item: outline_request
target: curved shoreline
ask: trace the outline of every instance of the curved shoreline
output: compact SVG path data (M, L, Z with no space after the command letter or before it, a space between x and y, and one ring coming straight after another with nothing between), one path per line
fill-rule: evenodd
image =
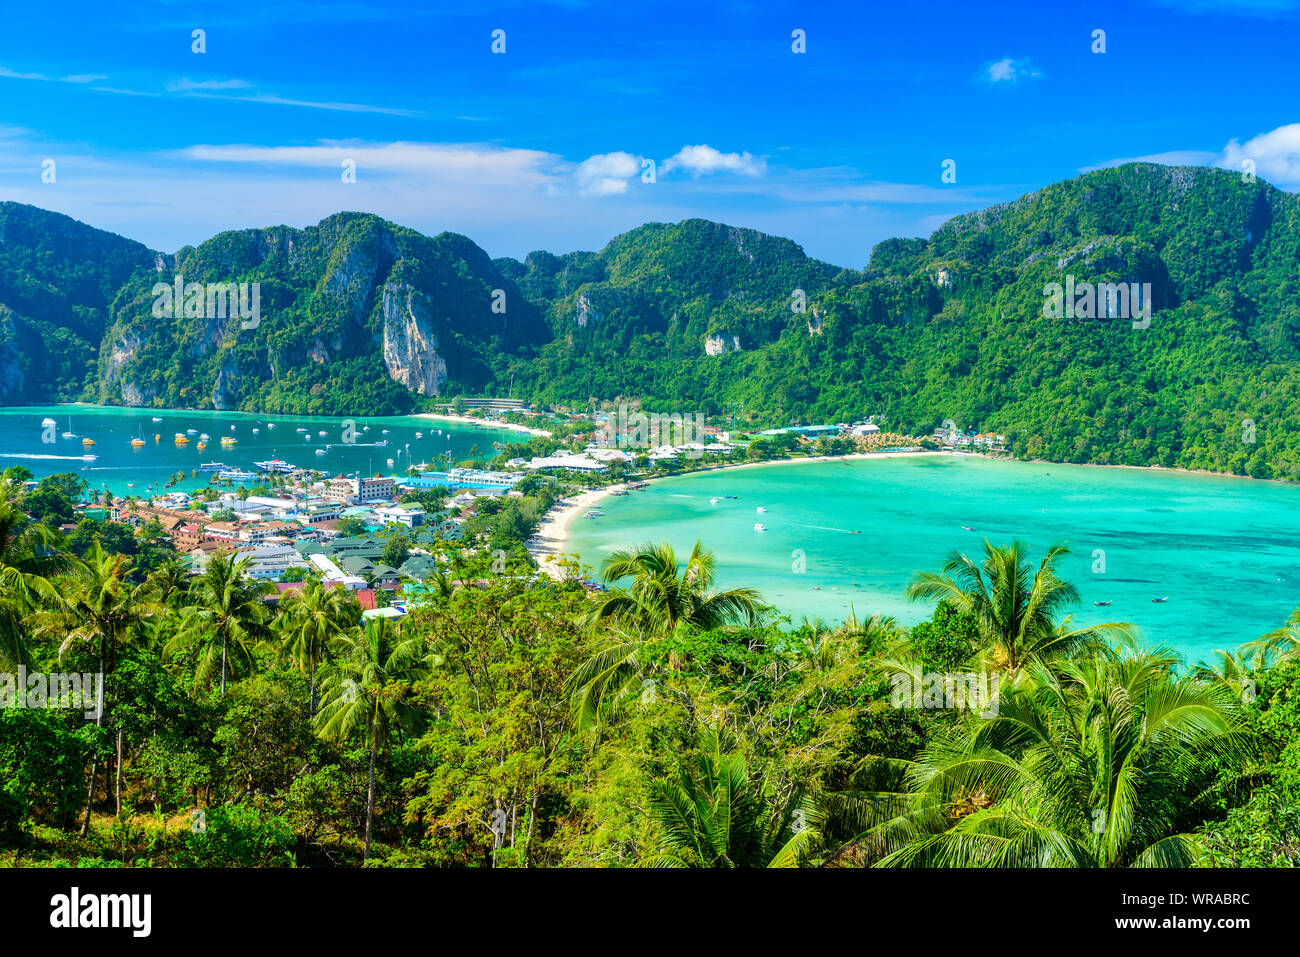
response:
M594 507L615 491L627 489L627 482L583 492L571 499L565 499L555 505L524 546L538 565L539 571L557 580L566 577L560 563L566 558L577 560L579 556L562 550L569 536L570 526L579 513ZM825 463L858 460L948 455L948 452L921 450L911 451L869 452L837 456L814 456L758 462L721 464L686 472L640 478L635 481L648 483L667 479L724 471L731 471L749 468L812 463Z

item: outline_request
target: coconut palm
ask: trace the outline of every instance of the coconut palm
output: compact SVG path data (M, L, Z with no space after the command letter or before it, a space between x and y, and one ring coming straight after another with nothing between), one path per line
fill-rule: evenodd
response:
M340 587L325 584L318 579L310 579L301 590L289 593L282 603L282 613L277 624L281 639L281 653L309 677L309 715L315 715L317 707L317 669L330 660L332 643L343 636L348 628L360 619L360 608L349 592Z
M1078 602L1077 590L1057 575L1057 564L1070 550L1063 544L1052 545L1035 568L1029 559L1027 546L1020 542L998 547L985 540L983 562L978 563L963 552L953 552L940 573L920 572L907 590L911 600L943 599L975 616L984 644L980 654L984 668L1006 672L1013 676L1030 663L1076 653L1100 640L1103 635L1123 636L1132 634L1131 625L1114 623L1072 629L1069 617L1059 618L1065 610Z
M214 673L219 676L221 696L225 695L228 674L253 666L253 646L272 637L268 612L262 601L269 587L264 583L255 583L244 579L247 559L236 560L233 556L213 556L203 573L191 582L190 595L192 603L183 609L176 634L163 649L166 656L197 649L199 655L195 675L195 686L210 684Z
M606 560L602 578L609 584L631 577L629 586L611 589L586 617L586 625L603 628L595 653L577 669L570 680L576 721L584 728L597 722L601 709L615 701L642 675L647 647L682 632L707 630L732 625L757 626L761 607L758 593L749 587L718 592L712 590L716 559L697 542L681 571L674 551L669 544L644 544L634 549L613 552Z
M31 662L26 645L27 629L26 624L37 609L57 604L58 593L50 583L49 576L75 567L80 564L56 549L57 536L43 524L31 520L21 507L22 488L18 483L0 480L0 663L10 668Z
M770 792L748 769L744 755L727 749L720 735L710 730L700 734L699 753L681 765L673 778L651 782L647 813L659 832L655 851L641 861L643 866L728 868L741 867L797 867L819 843L823 814L817 805L796 791L783 799Z
M148 597L147 586L131 583L132 562L126 556L105 553L97 539L83 562L78 565L75 574L63 580L53 607L35 615L37 636L62 638L58 653L61 657L78 644L88 645L98 660L98 686L101 696L95 707L95 724L102 727L111 700L108 685L119 651L139 641L149 619L162 609ZM92 756L89 790L82 834L87 832L98 757ZM122 754L122 734L120 726L117 731L118 809L120 813L120 778Z
M149 575L147 580L148 592L153 600L164 607L175 610L182 605L188 593L191 575L185 564L177 557L169 557L160 563Z
M1259 667L1265 667L1300 658L1300 609L1296 609L1289 616L1284 626L1266 634L1257 640L1245 643L1241 647L1241 653Z
M904 794L876 794L875 817L861 842L882 866L986 866L1037 867L1190 866L1197 856L1197 837L1176 831L1177 822L1198 802L1203 768L1214 759L1237 756L1243 747L1240 701L1222 684L1175 673L1166 655L1100 652L1078 660L1028 664L1018 684L1000 687L995 715L983 721L971 716L926 745L909 769Z
M323 676L323 700L314 720L319 736L339 744L360 737L369 749L364 858L369 860L375 801L375 769L378 756L387 753L395 735L417 733L424 721L424 714L406 700L406 686L425 676L436 661L419 638L403 636L400 626L390 626L385 618L366 620L364 627L351 629L335 642L335 659L325 670Z

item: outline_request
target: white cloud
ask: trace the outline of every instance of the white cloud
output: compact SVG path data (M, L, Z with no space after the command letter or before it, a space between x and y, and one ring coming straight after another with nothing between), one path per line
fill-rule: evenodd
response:
M1283 125L1254 137L1243 143L1234 137L1221 151L1187 150L1176 150L1125 158L1119 158L1083 168L1079 172L1089 172L1097 169L1110 168L1133 162L1147 162L1165 165L1211 166L1238 172L1244 171L1243 162L1248 159L1254 162L1256 176L1278 187L1293 190L1300 189L1300 122Z
M581 192L591 195L614 195L626 193L629 179L642 170L642 158L625 152L621 151L594 155L579 163L574 173L574 177Z
M1300 188L1300 123L1291 123L1254 137L1243 144L1234 138L1229 142L1213 165L1240 172L1243 168L1243 161L1249 159L1254 161L1257 175L1275 185L1291 189Z
M723 171L739 173L750 176L761 176L765 170L765 161L755 159L749 152L739 153L724 153L708 145L702 144L683 147L680 151L662 162L661 169L667 173L675 169L685 169L697 176Z
M987 65L986 77L989 83L1008 82L1015 83L1021 80L1039 77L1041 73L1032 65L1028 59L1016 59L1007 57Z

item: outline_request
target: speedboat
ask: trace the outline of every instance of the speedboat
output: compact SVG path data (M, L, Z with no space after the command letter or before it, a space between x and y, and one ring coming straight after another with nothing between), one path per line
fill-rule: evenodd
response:
M267 429L270 430L274 430L275 428L276 427L274 423L268 423L267 425Z
M90 446L96 444L94 440L88 437L82 439L83 446Z
M418 431L414 433L416 439L424 438L423 437L423 433Z
M314 451L316 455L321 456L327 454L327 450L324 448L318 448Z
M152 417L152 422L157 423L162 421L162 418L157 416L153 416L155 417Z
M326 431L322 430L317 433L321 437L326 437L328 433Z
M766 527L759 523L755 523L753 527L754 531L761 532L766 531Z
M960 527L964 530L972 532L976 531L976 529L972 527L964 525Z
M757 507L756 510L757 513L765 513L767 510L763 507Z
M710 499L710 504L716 504L720 501L718 497L714 497Z
M186 434L193 435L198 433L198 429L191 428L186 430Z
M259 429L261 428L256 428L252 429L252 434L259 434L261 430Z
M1153 598L1151 603L1163 603L1168 601L1170 597L1167 596L1159 598Z
M1107 606L1111 605L1113 600L1109 600L1105 601L1094 601L1094 606Z

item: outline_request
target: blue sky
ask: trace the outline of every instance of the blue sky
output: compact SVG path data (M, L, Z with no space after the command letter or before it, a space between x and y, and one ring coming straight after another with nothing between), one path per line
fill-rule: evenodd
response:
M494 256L596 248L640 222L705 217L790 237L816 257L861 268L873 244L886 237L926 235L949 216L1002 201L1091 168L1134 158L1234 167L1253 158L1262 177L1285 189L1300 189L1299 0L1138 0L1128 3L708 3L461 2L430 4L347 2L76 2L51 5L0 1L0 197L54 209L169 252L228 228L311 223L341 209L370 211L427 233L462 231ZM205 30L206 53L192 52L194 29ZM795 29L806 32L806 53L791 51ZM940 180L946 159L955 160L956 183ZM1105 30L1106 53L1091 52L1096 29ZM356 163L356 182L342 183L343 161ZM505 53L490 50L496 29L505 30ZM641 181L645 159L655 161L655 183ZM55 182L40 179L46 159L55 160Z

